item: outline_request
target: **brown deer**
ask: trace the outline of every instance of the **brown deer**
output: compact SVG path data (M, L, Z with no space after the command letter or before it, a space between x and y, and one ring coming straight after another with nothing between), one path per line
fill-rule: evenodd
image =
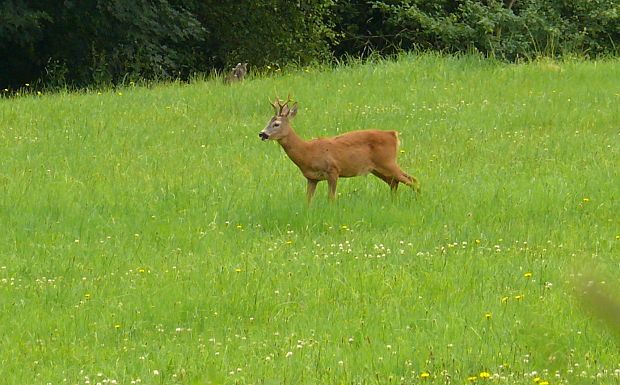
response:
M225 83L242 82L246 76L247 75L248 67L248 63L238 63L229 75L227 75L225 79Z
M289 107L290 97L283 105L278 97L272 104L275 114L264 129L258 135L263 140L277 140L289 157L300 169L307 180L307 199L309 204L312 199L318 182L324 180L328 180L329 198L333 201L336 197L336 189L338 177L353 177L371 173L383 180L390 186L392 193L396 193L399 183L403 183L419 192L419 184L416 178L405 173L396 162L399 143L397 131L368 130L356 131L329 138L319 138L308 141L301 139L294 130L290 122L296 115L298 108L296 103Z

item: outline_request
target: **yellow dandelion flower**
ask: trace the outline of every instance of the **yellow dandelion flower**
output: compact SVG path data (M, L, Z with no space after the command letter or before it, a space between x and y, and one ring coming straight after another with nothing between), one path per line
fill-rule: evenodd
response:
M120 324L116 324L115 323L114 328L118 329L122 326Z
M270 69L273 68L269 65L268 64L266 68L268 69Z
M238 229L242 229L244 227L241 225L236 225L237 230Z
M523 297L523 295L516 295L514 298L517 300L521 300Z
M86 299L90 299L91 298L91 294L89 293L87 293L84 295Z
M509 298L508 296L505 296L501 298L501 302L504 303L508 302Z
M540 382L541 378L540 380L540 377L536 377L531 380L536 383Z
M618 235L616 235L615 238L616 240L620 240L620 234Z
M547 381L541 381L540 380L539 385L549 385L549 382Z
M587 202L591 201L589 200L591 199L586 197L582 199L582 201L587 203Z
M40 96L42 95L42 92L41 91L37 91L37 95Z
M121 92L116 93L119 95L117 96L123 96L123 93Z
M400 153L404 153L407 151L405 150L400 150Z
M481 240L480 239L476 239L475 242L476 244L480 244L481 242Z
M483 379L487 379L490 378L491 374L488 372L484 371L479 374L479 377Z
M428 372L423 372L420 374L420 378L425 379L429 378L430 377L430 373Z
M477 377L475 376L471 376L466 379L470 382L473 382L477 380Z
M530 278L534 275L530 272L527 272L522 275L526 278Z
M345 230L349 228L348 227L347 225L343 225L342 224L341 229Z
M487 320L492 318L492 314L490 313L485 313L484 316Z
M238 268L236 268L235 271L236 272L238 273L242 271L242 269Z
M26 87L30 87L30 84L29 83L25 83L25 84Z

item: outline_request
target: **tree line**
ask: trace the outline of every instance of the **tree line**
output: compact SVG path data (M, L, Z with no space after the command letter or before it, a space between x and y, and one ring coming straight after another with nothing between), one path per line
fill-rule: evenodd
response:
M545 56L575 55L589 57L617 55L620 38L620 0L237 0L225 1L217 0L0 0L0 88L16 89L29 82L47 87L84 87L142 80L186 79L194 74L226 69L238 62L248 62L253 68L298 65L373 54L388 55L405 50L436 50L447 53L474 52L509 61Z

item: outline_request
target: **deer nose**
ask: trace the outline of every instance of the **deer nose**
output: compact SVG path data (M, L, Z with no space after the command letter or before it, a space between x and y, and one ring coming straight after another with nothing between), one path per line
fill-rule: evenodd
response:
M264 132L260 132L258 135L263 141L269 139L269 135L268 135Z

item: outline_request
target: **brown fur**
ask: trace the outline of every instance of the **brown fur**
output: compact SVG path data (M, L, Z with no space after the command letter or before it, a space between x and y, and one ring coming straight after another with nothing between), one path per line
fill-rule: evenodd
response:
M246 76L247 75L248 67L248 63L238 63L229 75L227 75L225 79L225 83L229 83L228 84L236 82L242 82Z
M328 181L330 199L335 199L337 181L338 177L352 177L371 173L386 182L395 194L399 183L404 183L419 192L419 184L415 177L407 174L399 167L396 161L399 144L397 131L368 130L356 131L329 138L321 138L305 141L298 136L289 122L297 114L297 102L289 109L288 101L282 105L277 98L276 103L272 104L275 110L275 115L259 136L265 139L277 140L290 158L300 169L307 180L307 199L309 203L313 196L318 182L324 180Z

